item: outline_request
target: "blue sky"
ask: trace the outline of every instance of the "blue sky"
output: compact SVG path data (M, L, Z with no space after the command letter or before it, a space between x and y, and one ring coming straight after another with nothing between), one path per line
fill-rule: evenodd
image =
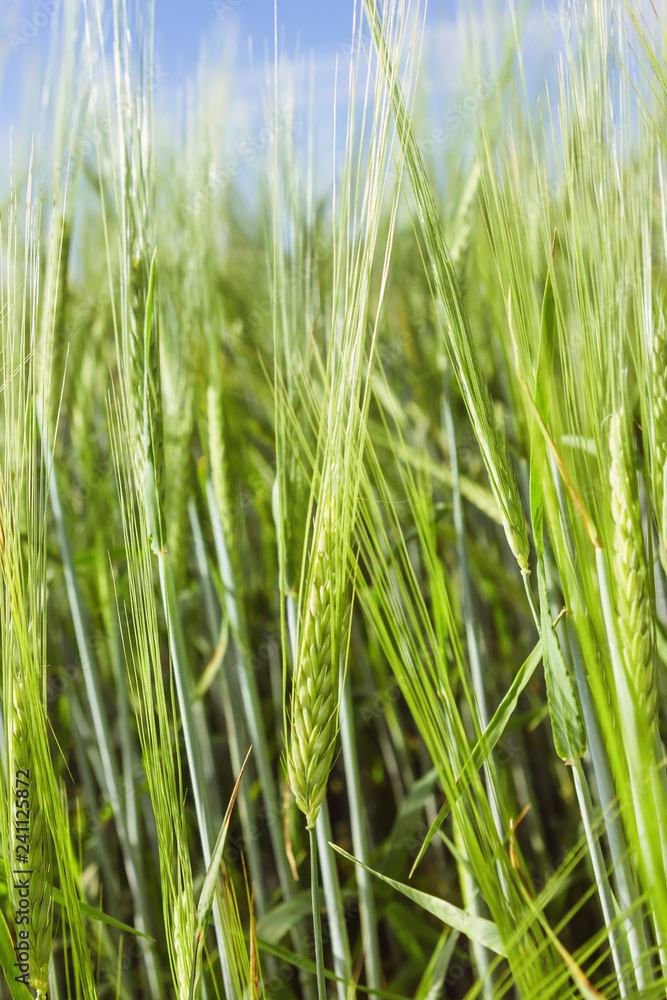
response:
M195 72L203 42L210 50L222 46L231 35L237 39L240 67L247 58L247 38L252 37L255 56L262 57L266 44L272 49L274 33L274 5L272 0L156 0L156 52L173 81L182 80ZM48 53L49 23L57 10L61 11L77 0L3 0L0 4L0 69L3 75L0 96L4 118L18 114L17 107L24 103L25 94L36 87L45 67ZM312 51L320 57L333 53L347 44L351 34L354 0L337 0L330 2L307 0L278 0L279 37L284 51L292 55L298 50L303 54ZM452 15L455 0L431 0L428 19L433 22ZM147 9L149 0L142 0Z
M167 110L171 123L188 81L195 78L203 48L210 68L227 67L227 81L220 93L220 123L229 137L240 131L256 131L262 112L265 58L273 56L274 0L156 0L155 58L162 75L155 106ZM15 154L29 151L31 134L35 134L37 146L44 121L40 108L42 88L49 71L49 41L53 17L65 16L82 0L0 0L0 180L5 180L11 127ZM346 81L355 0L278 0L279 50L290 62L312 54L315 73L315 125L321 139L330 149L336 58L339 66L339 80ZM422 85L445 107L460 98L466 52L456 28L456 0L429 0L425 41L428 55L421 68ZM539 82L550 62L541 0L534 0L536 8L527 35L532 38L526 53L535 66L528 74ZM486 0L493 13L508 12L507 0ZM148 9L149 0L127 0L129 8ZM307 102L308 78L306 73L297 101ZM338 87L338 101L346 100L345 82ZM546 0L547 10L557 11L559 0ZM461 0L478 8L485 0ZM95 0L89 0L88 8L93 11Z
M175 78L194 73L202 44L221 44L225 36L236 35L241 53L246 54L248 36L252 36L255 52L262 53L267 42L272 49L274 30L274 0L156 0L156 49L161 60ZM25 78L26 72L39 76L48 52L49 23L56 11L60 13L77 0L1 0L0 5L0 62L3 102L15 104L21 101L22 89L30 85ZM298 48L303 53L312 50L319 55L331 53L348 42L351 31L354 0L336 0L332 2L313 0L278 0L278 17L280 36L285 51L293 54ZM431 23L454 16L455 0L430 0L427 17ZM149 0L138 0L147 9Z

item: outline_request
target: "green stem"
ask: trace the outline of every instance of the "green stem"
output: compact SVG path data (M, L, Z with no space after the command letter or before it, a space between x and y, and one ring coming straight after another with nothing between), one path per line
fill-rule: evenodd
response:
M631 912L635 890L635 880L629 859L625 833L616 805L617 798L607 751L602 736L588 678L583 665L581 652L575 631L571 640L567 620L563 638L568 649L573 665L585 723L590 756L611 856L613 870L624 927L638 989L642 991L653 978L650 962L647 958L647 943L641 910L637 909ZM561 510L566 511L561 482L555 462L552 458L552 470ZM563 541L573 561L573 542L566 514L563 520ZM547 578L549 582L549 563L547 563Z
M639 854L640 866L643 867L648 890L654 900L653 920L663 973L667 973L667 925L665 918L667 911L667 898L664 865L660 843L656 844L649 831L656 818L656 805L652 785L645 789L646 775L639 759L642 755L641 740L634 709L634 700L628 686L619 650L606 570L604 551L596 547L596 560L604 623L610 650L613 674L619 703L628 709L621 714L623 739L633 801L635 822L640 849Z
M593 832L591 818L591 803L587 780L579 758L573 764L574 782L599 896L603 916L612 954L612 959L618 980L621 997L628 995L624 977L625 959L621 952L621 946L617 931L614 925L614 904L599 843ZM541 624L527 578L524 575L524 585L538 633L541 635Z
M261 861L256 837L252 831L255 821L255 812L248 788L250 782L244 781L240 786L237 799L249 864L250 877L255 888L255 903L257 916L261 918L267 910ZM203 594L211 641L215 645L219 640L221 628L221 617L210 575L202 531L194 500L190 500L188 508L194 543L197 565ZM230 679L223 665L219 673L225 723L229 739L230 756L234 774L239 773L245 755L241 749L250 742L245 735L245 727L241 732L242 714L238 705L238 691L231 690Z
M322 931L319 898L317 844L317 836L314 828L309 828L311 864L311 889L313 924L316 959L317 978L318 1000L326 1000L326 986L325 982Z
M469 662L479 727L482 732L488 727L489 716L473 611L472 589L468 572L468 559L459 476L457 442L451 404L450 379L448 370L444 379L444 394L443 417L447 435L452 483L453 513L456 538L457 559L460 573L462 608L465 626ZM479 974L483 982L483 995L489 1000L493 992L493 983L489 975L490 956L487 950L477 944L473 944L473 951ZM484 781L491 811L500 842L504 840L504 830L495 793L492 774L486 762L484 768ZM481 916L479 899L473 881L468 873L462 868L463 888L467 904L475 914ZM503 889L507 895L506 880L499 865L498 876Z
M242 701L250 738L253 745L255 762L260 779L271 840L282 890L286 898L290 898L292 891L292 881L284 851L280 821L281 810L277 801L269 751L263 720L260 700L254 673L246 654L248 646L245 627L236 596L236 589L227 544L219 514L212 484L208 479L206 486L207 498L213 533L213 537L223 586L225 606L232 632L232 640Z
M651 967L646 957L647 946L641 912L630 913L633 903L634 881L628 858L624 832L616 807L616 799L611 772L593 705L589 685L577 650L572 656L579 693L586 726L590 755L604 821L619 901L620 909L624 913L623 922L638 989L643 990L652 978Z
M211 522L214 543L223 587L225 608L231 627L233 652L236 662L238 679L244 716L253 747L253 755L260 782L271 842L277 867L280 884L285 900L291 899L294 894L294 884L287 862L280 820L282 812L277 800L268 744L265 731L260 700L254 673L246 654L248 646L245 626L236 597L236 588L227 543L219 513L212 482L209 477L206 482L206 496ZM300 981L306 1000L312 1000L312 978L303 972ZM299 927L292 929L292 941L297 952L302 952L302 940Z
M165 615L167 621L170 653L183 732L204 861L207 870L211 860L211 824L209 803L205 785L201 750L192 710L192 695L188 673L185 646L177 604L171 567L167 553L157 555L160 582ZM226 994L229 999L235 996L227 952L223 927L217 900L213 912L215 928Z
M352 975L350 948L338 875L332 849L329 845L332 839L331 825L326 798L321 805L315 828L319 851L320 864L333 959L333 969L339 980L336 985L339 1000L345 1000Z
M369 853L365 822L365 813L360 783L356 741L354 731L354 715L350 686L344 679L340 713L340 730L351 823L354 856L364 864L369 864ZM381 967L374 894L369 873L363 868L357 866L355 870L359 892L360 914L367 986L373 991L381 988Z
M129 835L124 801L121 794L121 783L116 759L109 741L110 727L108 723L97 663L91 655L86 628L87 620L81 603L68 534L60 498L58 478L47 434L43 433L43 415L38 405L37 418L45 465L49 476L49 497L54 518L67 595L87 698L102 765L104 789L112 806L118 835L135 911L136 927L143 933L149 933L151 927L150 910L138 843ZM157 966L155 952L145 938L140 939L146 975L152 994L159 998L164 997L164 987Z
M573 777L588 846L598 890L604 920L609 940L613 962L619 986L620 995L623 999L629 995L624 971L626 965L626 958L615 922L615 907L599 842L593 830L592 817L592 806L588 784L581 760L577 759L573 766Z

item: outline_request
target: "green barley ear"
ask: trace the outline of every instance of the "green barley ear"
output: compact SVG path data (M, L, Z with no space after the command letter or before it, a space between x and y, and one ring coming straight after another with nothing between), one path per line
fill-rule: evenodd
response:
M178 994L179 1000L188 1000L194 954L193 945L196 928L196 913L192 893L183 889L174 899L172 931L173 935L173 953L175 981L178 985ZM197 996L201 994L201 980L199 980Z
M31 986L36 990L38 997L46 997L52 938L52 854L50 837L35 789L35 769L30 747L31 730L29 700L26 695L26 685L35 681L18 674L13 677L13 707L9 739L10 780L12 784L14 813L10 820L10 843L11 859L15 869L13 885L13 900L16 914L21 912L21 891L27 888L29 900L27 929L30 941L29 976ZM18 828L14 821L18 807L29 814L29 828ZM27 789L17 782L14 787L15 775L22 773L29 776ZM27 872L28 887L20 885L22 871ZM19 792L27 791L27 797L19 798Z
M335 494L325 492L325 500L318 512L316 532L311 559L311 571L309 589L292 688L290 745L287 760L288 777L297 804L306 817L308 829L314 827L326 790L333 759L338 726L338 695L339 667L335 629L337 599L334 569L335 560L333 548L336 528Z
M624 411L620 411L612 415L609 439L611 462L610 474L613 527L613 550L612 561L616 583L616 599L621 653L631 687L636 693L643 723L652 729L656 726L657 699L654 660L654 626L651 608L635 468L630 456L630 445Z

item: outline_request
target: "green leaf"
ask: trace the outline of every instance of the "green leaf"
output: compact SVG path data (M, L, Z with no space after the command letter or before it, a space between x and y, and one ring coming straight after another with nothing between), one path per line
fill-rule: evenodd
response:
M443 989L451 960L459 938L459 934L445 929L434 949L415 994L415 1000L428 1000L433 997L444 995Z
M455 930L466 935L472 942L480 944L499 955L506 956L506 950L496 925L490 921L475 916L438 898L422 892L373 870L334 844L330 844L340 855L377 877Z
M260 950L269 954L312 975L316 975L316 963L288 949L259 938L257 943ZM387 1000L407 1000L403 995L380 989L372 989L359 983L349 983L344 979L335 975L331 970L325 968L324 972L325 978L333 982L341 982L357 991L369 994Z
M310 891L306 891L295 894L292 898L280 903L264 915L257 923L257 934L264 941L273 944L278 944L287 933L303 918L310 914L312 904Z
M552 622L547 592L543 557L539 556L537 561L540 619L540 629L544 653L544 663L547 698L555 748L559 756L569 764L586 753L586 733L578 693L562 653L557 635Z
M82 901L79 904L80 912L89 919L100 922L131 935L144 938L148 940L154 940L151 936L139 931L135 928L120 921L112 917ZM52 889L54 902L64 907L65 903L63 894L61 890L55 887Z
M0 911L0 963L6 979L12 1000L31 1000L31 994L26 986L16 980L17 969L15 967L16 957L10 931L3 915Z
M545 425L548 421L555 346L555 303L550 270L547 275L542 307L540 335L535 383L534 397L535 405ZM534 540L538 557L543 555L544 550L543 537L543 481L545 465L546 443L534 416L531 427L530 486L530 506Z
M411 877L433 838L453 807L459 800L466 783L462 779L480 769L493 751L506 728L510 718L516 709L519 697L531 678L542 657L542 644L540 640L517 673L514 680L490 721L485 731L480 737L462 770L456 785L456 795L445 802L432 824L410 872Z
M439 781L437 769L432 767L427 773L417 780L402 803L388 839L387 854L405 842L406 837L410 836L418 827L422 820L424 807Z

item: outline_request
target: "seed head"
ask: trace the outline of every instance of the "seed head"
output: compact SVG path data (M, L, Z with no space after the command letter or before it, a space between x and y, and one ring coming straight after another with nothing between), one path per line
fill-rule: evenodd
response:
M172 927L173 939L173 960L175 968L175 980L178 985L180 1000L188 1000L192 971L193 951L195 936L195 928L196 922L192 897L183 889L176 897L174 902ZM201 984L199 984L199 994L201 991Z
M654 627L649 596L647 567L645 556L635 469L630 458L630 447L627 437L623 410L612 415L609 441L611 457L610 481L611 485L611 507L613 522L613 561L616 586L616 599L621 652L631 687L636 692L644 723L651 728L655 728L657 697L655 682L654 645Z
M287 762L289 781L298 806L306 816L308 829L315 824L324 797L333 760L338 724L338 687L339 669L332 636L336 582L333 578L333 541L335 533L335 520L332 516L333 503L329 502L322 518L313 556L312 582L306 607L292 693L291 718L291 739Z

